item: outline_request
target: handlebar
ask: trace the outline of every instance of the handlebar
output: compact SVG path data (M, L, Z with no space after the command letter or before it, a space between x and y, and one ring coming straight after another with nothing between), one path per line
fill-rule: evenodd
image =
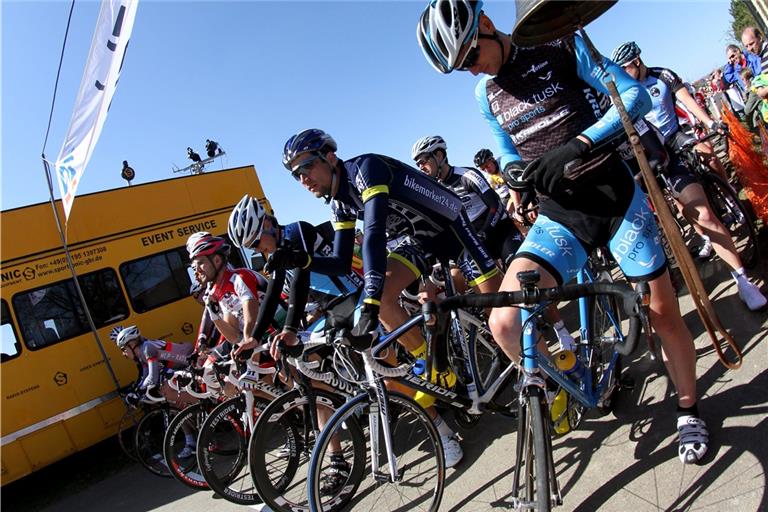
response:
M730 131L727 124L721 123L721 126L724 127L724 134L721 134L718 130L713 130L705 136L699 139L693 138L687 141L680 147L680 151L691 151L696 145L700 143L705 142L718 136L728 137Z
M624 342L615 344L614 348L620 355L630 355L634 350L640 335L642 322L640 304L640 295L627 285L620 283L612 283L599 282L595 283L566 285L561 287L547 288L530 287L519 291L463 295L446 298L438 307L442 311L449 311L455 309L467 307L489 308L528 305L577 299L583 297L605 295L609 295L621 300L624 313L629 317L630 324L628 334L625 338Z

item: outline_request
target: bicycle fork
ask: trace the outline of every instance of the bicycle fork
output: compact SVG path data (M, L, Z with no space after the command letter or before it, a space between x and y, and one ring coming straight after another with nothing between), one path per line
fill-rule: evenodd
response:
M371 449L371 456L372 474L375 480L380 483L392 483L400 480L396 457L393 450L391 430L388 422L389 416L387 392L383 380L376 377L371 369L366 365L366 375L375 395L371 397L369 416L369 422ZM384 439L384 447L389 465L389 474L380 471L380 461L381 451L379 441L381 432Z

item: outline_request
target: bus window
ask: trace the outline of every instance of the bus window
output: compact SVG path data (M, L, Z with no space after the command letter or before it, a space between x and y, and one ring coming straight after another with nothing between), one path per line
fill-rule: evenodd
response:
M10 311L6 300L1 299L1 323L0 327L1 355L1 361L4 362L18 356L21 351L21 345L16 335L11 319Z
M191 281L188 269L190 263L185 248L179 248L125 263L120 266L120 271L126 286L133 309L139 313L143 313L174 301L188 297Z
M91 330L71 278L41 288L16 294L12 299L13 306L16 312L22 336L27 347L33 350L54 344L90 331ZM96 328L127 318L129 312L127 304L119 286L116 272L112 269L108 268L77 277Z

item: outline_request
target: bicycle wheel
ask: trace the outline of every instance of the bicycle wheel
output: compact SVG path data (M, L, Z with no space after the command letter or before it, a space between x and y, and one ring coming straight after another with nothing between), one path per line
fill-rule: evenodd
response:
M551 451L548 444L551 440L543 415L545 409L542 405L542 391L538 388L531 388L526 400L524 414L521 415L520 436L518 442L522 443L522 452L521 470L523 474L522 494L518 508L532 509L541 512L547 512L551 511L550 486L550 471L549 464Z
M306 511L308 507L308 498L307 479L310 455L319 431L314 433L309 415L312 408L316 408L319 420L328 419L339 406L345 402L344 398L321 390L313 390L314 403L305 392L297 389L285 394L272 401L259 417L250 440L248 451L248 458L251 472L258 494L271 509L278 511ZM365 443L362 432L358 427L359 438L354 442L362 447Z
M591 371L593 388L602 387L597 409L603 415L608 414L612 410L615 396L619 388L619 381L621 369L621 358L614 350L614 344L620 340L622 335L621 327L622 317L620 305L615 297L602 296L588 298L589 327L590 337L585 352L587 356L587 364ZM608 272L602 270L595 281L612 282L612 278ZM572 427L576 428L581 419L580 415L576 417L570 417ZM574 405L579 403L573 399ZM575 411L580 407L574 406Z
M214 407L214 404L208 401L204 401L185 408L171 420L165 435L163 452L166 464L170 469L171 475L186 486L196 490L210 489L199 468L195 451L189 450L188 435L194 439L194 447L196 447L197 438L205 419Z
M714 212L729 232L734 242L738 254L744 266L752 269L758 262L760 258L757 232L755 228L752 214L729 184L719 176L711 172L702 177L702 184L706 192L707 197Z
M215 407L204 421L197 439L197 463L204 479L213 491L229 501L244 505L250 505L262 503L256 491L247 462L247 446L251 435L246 416L246 403L245 396L241 394L222 403ZM270 403L259 397L254 397L254 419Z
M149 411L139 422L135 432L135 443L137 456L140 463L151 472L156 475L167 478L171 478L171 473L165 462L163 454L163 441L168 427L172 418L172 411L166 407Z
M132 460L138 462L138 455L136 451L135 436L135 430L141 418L141 410L134 408L127 408L118 425L117 437L119 445L125 454Z
M333 416L320 435L313 450L309 474L311 482L309 492L310 510L331 511L343 507L351 500L350 508L358 510L379 510L396 511L415 510L436 511L442 498L445 475L444 456L438 433L425 411L409 398L397 393L390 393L388 400L392 449L397 470L393 481L377 405L372 408L369 395L361 395L344 404ZM357 417L364 418L371 409L372 414L369 418L369 442L376 440L371 449L371 465L375 459L379 466L375 474L370 473L373 466L366 466L366 448L362 438L358 438ZM338 455L342 455L346 466L345 471L339 471Z

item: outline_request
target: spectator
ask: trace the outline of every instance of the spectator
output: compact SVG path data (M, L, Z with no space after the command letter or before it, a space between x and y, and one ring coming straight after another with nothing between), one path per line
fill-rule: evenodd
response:
M735 45L727 45L726 52L728 62L723 69L723 75L726 83L737 85L742 95L747 91L739 73L745 68L750 68L755 76L761 74L761 65L760 58L750 52L744 53Z
M747 125L750 130L755 131L759 124L762 117L760 111L760 107L761 99L752 88L752 83L753 75L751 69L742 69L740 75L745 84L747 90L745 104L745 112Z
M764 73L768 71L768 42L766 42L764 35L760 30L751 26L744 29L741 36L741 40L747 51L759 57L761 61L761 72Z

